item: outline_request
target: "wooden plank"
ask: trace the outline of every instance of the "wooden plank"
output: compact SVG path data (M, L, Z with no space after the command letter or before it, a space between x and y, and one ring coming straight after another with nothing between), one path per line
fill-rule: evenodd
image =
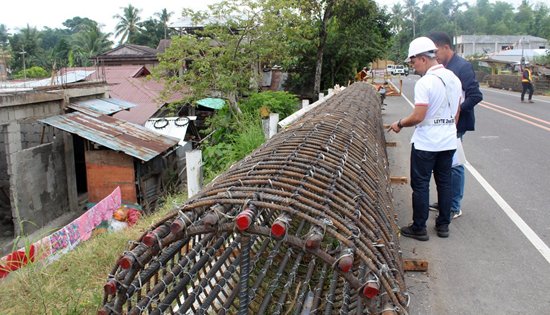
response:
M390 182L393 184L407 184L408 182L408 178L406 177L391 176L390 178Z
M403 265L404 271L418 271L423 272L428 270L428 268L429 264L427 260L423 259L403 259Z

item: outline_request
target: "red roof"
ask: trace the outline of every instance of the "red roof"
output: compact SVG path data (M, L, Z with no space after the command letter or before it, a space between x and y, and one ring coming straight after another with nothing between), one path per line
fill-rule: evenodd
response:
M100 72L104 72L106 81L109 86L109 93L111 97L120 99L137 105L128 111L122 111L115 114L114 117L137 124L142 125L161 107L166 103L158 99L163 89L163 84L151 79L146 78L151 73L145 66L139 65L119 65L115 66L106 66L102 68L87 68L87 70L95 70ZM97 75L95 72L86 79L97 79ZM177 97L173 97L171 101L177 100Z

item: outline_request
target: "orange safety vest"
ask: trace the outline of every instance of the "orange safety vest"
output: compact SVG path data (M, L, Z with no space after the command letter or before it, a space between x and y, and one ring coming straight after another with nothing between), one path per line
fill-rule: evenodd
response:
M529 69L525 69L522 73L522 82L529 83L533 82L532 81L532 74L530 70ZM527 78L525 75L525 71L529 72L528 73Z

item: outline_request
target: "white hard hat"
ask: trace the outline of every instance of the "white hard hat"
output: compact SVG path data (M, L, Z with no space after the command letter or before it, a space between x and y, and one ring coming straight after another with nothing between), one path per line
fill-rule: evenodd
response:
M436 45L434 43L430 38L426 37L419 37L415 39L410 43L408 52L408 56L405 62L409 62L411 58L417 55L422 54L431 54L432 57L435 57L435 54L434 54L437 49Z

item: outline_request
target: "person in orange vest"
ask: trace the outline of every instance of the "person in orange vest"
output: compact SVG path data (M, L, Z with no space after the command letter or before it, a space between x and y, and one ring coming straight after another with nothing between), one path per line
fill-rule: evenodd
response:
M534 89L532 79L532 66L529 66L525 67L522 73L522 85L521 102L525 104L524 97L527 91L529 91L528 99L528 103L534 103L534 101L532 101L532 96L534 92Z
M359 72L356 75L356 80L359 81L366 81L366 80L368 77L368 73L369 69L367 67L363 67L363 69Z

